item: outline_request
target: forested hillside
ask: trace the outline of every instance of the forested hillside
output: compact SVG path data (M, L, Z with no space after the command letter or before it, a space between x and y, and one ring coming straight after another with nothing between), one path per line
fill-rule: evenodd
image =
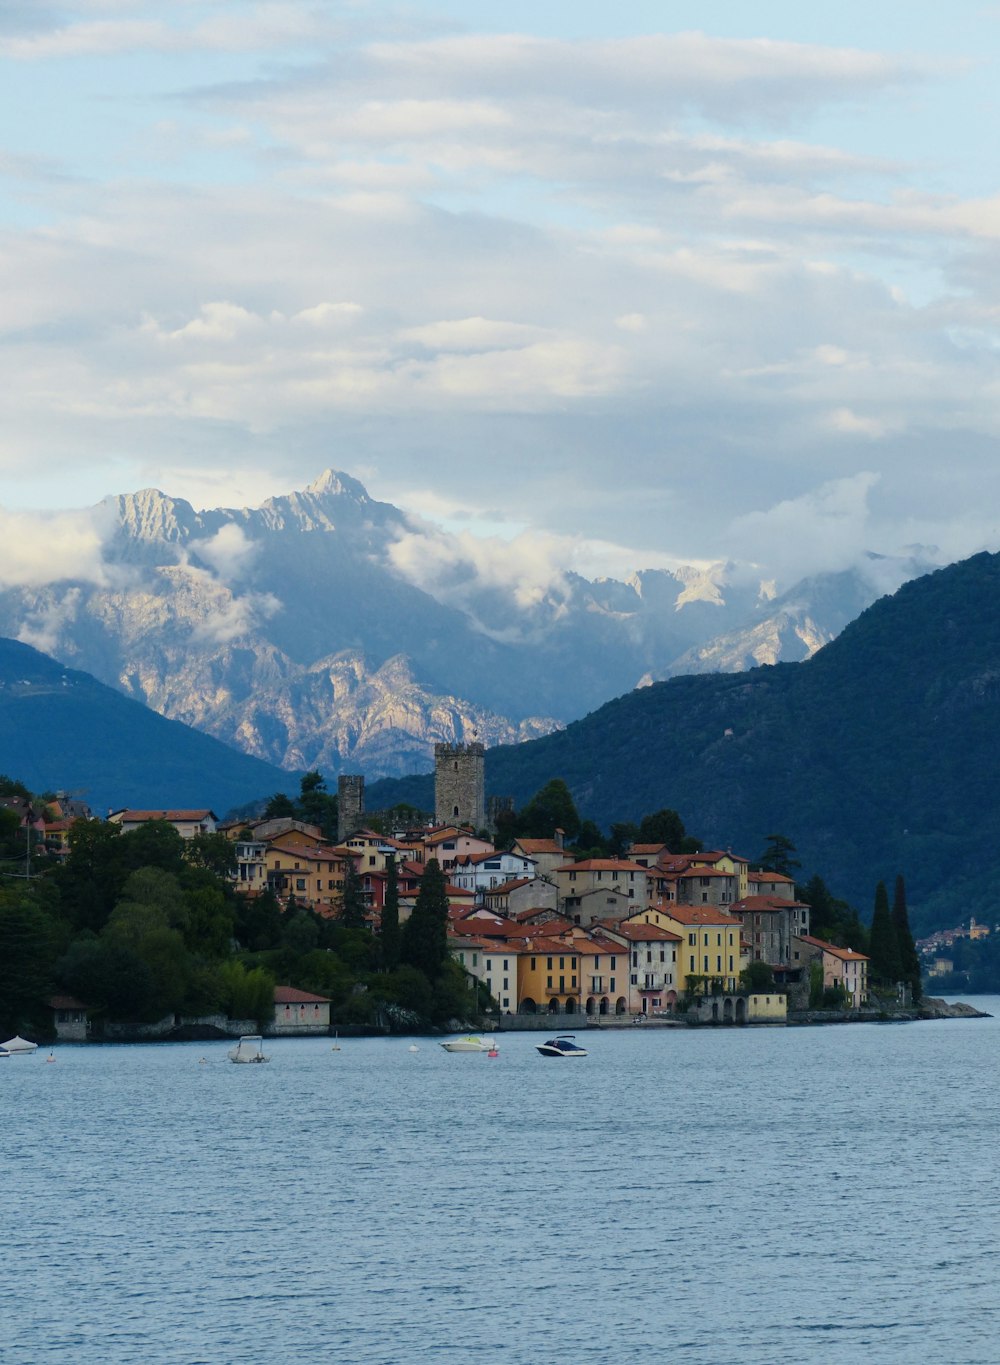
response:
M566 779L581 813L605 826L667 805L707 844L729 846L753 858L775 829L795 840L805 875L815 869L867 911L874 883L902 872L907 877L914 927L919 931L994 912L1000 853L996 839L1000 794L995 777L1000 760L1000 555L982 554L914 581L873 605L809 661L734 674L676 678L620 697L558 733L528 744L491 750L487 758L487 791L525 800L552 775ZM426 802L430 783L412 780L373 788L370 805L398 799Z

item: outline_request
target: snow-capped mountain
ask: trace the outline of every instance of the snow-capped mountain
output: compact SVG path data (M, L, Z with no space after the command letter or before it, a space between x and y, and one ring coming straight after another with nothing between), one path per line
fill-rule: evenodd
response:
M479 738L489 746L542 735L646 681L691 671L718 671L807 657L886 589L923 570L913 562L879 561L882 576L860 572L810 579L780 597L738 565L641 571L624 581L557 574L526 589L515 573L488 575L443 543L441 533L372 498L357 480L331 469L305 490L270 499L258 508L197 510L152 488L111 498L80 516L91 550L75 569L49 582L10 582L0 590L0 635L15 636L160 711L281 766L390 775L426 767L434 741ZM436 576L413 566L433 561Z

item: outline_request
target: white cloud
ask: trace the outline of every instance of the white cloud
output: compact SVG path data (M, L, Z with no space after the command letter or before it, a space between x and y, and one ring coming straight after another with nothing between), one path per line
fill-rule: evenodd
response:
M62 580L76 580L103 586L108 580L102 550L108 528L99 509L76 512L54 513L15 512L0 508L0 587L31 587Z
M863 561L870 544L871 529L869 499L880 478L875 472L865 471L848 478L832 481L800 496L780 501L766 510L735 517L729 528L727 539L732 559L759 565L764 576L774 576L785 587L796 578L819 572L836 572L856 566Z
M247 537L242 528L234 523L226 523L209 539L189 542L189 551L208 564L221 581L231 584L244 578L252 565L259 547Z

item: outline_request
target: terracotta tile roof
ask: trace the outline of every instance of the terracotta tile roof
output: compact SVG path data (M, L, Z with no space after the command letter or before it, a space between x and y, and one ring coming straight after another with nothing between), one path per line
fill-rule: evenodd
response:
M485 893L488 896L503 894L508 894L512 891L526 885L528 885L535 879L527 877L513 879L495 887L487 889Z
M540 839L518 838L514 843L527 855L538 853L564 854L567 850L553 839L538 838Z
M679 942L683 941L681 936L653 924L648 924L643 922L625 921L615 929L624 937L631 941L668 941Z
M806 903L775 896L755 895L745 897L733 905L733 911L751 911L757 913L778 912L789 909L809 909Z
M649 870L643 866L625 859L615 859L611 858L599 859L589 859L568 863L556 870L557 872L610 870L615 871L632 871L646 874Z
M111 815L117 817L123 822L138 823L156 820L164 820L172 822L200 822L208 818L217 819L212 809L196 809L144 810L125 809L112 812Z
M53 995L48 1000L48 1006L53 1009L68 1010L85 1010L88 1008L85 1004L74 997L69 995Z
M716 925L742 927L742 921L726 913L718 907L708 906L672 905L667 909L656 908L659 912L683 924L712 926Z
M274 991L274 1004L330 1003L329 998L305 992L289 986L275 986Z
M767 870L757 870L749 873L748 880L755 883L766 882L790 884L794 884L794 878L788 876L780 873Z
M801 941L819 948L843 961L869 961L869 957L849 948L843 948L838 946L808 935L800 935Z

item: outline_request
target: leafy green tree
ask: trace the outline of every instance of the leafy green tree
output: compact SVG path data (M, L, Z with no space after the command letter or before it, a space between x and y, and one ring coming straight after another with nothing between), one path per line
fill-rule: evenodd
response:
M589 819L582 822L576 837L575 844L576 850L584 856L593 857L604 857L609 855L609 845L602 832L595 822Z
M556 778L551 780L536 793L518 814L517 823L517 832L520 836L538 838L553 838L556 829L562 829L567 839L572 842L578 833L581 821L569 789L564 779Z
M139 1020L145 1015L153 985L151 972L145 961L133 950L117 943L99 940L89 934L75 941L57 967L57 978L68 991L86 1004L95 1014L118 1020Z
M809 964L809 1009L822 1009L824 993L824 981L823 968L821 962L815 961Z
M870 972L873 980L886 985L894 985L902 979L902 969L898 941L890 910L887 890L884 882L880 881L876 888L874 908L870 937Z
M348 856L344 861L344 881L340 921L345 929L364 929L367 923L366 912L360 878L354 858Z
M286 913L286 918L283 928L283 943L297 955L307 953L318 947L319 931L313 914L303 907Z
M766 962L755 960L749 963L740 973L740 981L743 988L751 993L760 993L773 992L775 988L775 981L772 967Z
M447 957L447 931L448 905L445 880L438 861L432 858L426 864L412 913L402 929L401 958L404 963L417 968L433 983L439 977Z
M637 824L630 822L617 822L611 824L608 845L609 856L616 857L623 857L630 845L638 840L639 828Z
M328 793L325 781L320 772L313 770L302 775L300 782L300 795L297 804L297 816L305 822L319 827L327 839L336 839L338 820L338 804L337 797Z
M238 961L232 960L221 965L220 969L222 1006L229 1017L237 1019L254 1019L261 1027L273 1019L275 978L262 967L248 968Z
M236 843L220 833L198 834L186 843L185 854L187 859L193 866L203 868L222 878L228 878L237 871Z
M677 811L667 808L662 808L654 813L644 816L640 823L636 842L645 843L664 843L671 853L679 854L699 852L703 846L701 841L688 835Z
M800 868L801 864L793 856L797 850L793 842L785 835L778 833L767 834L767 845L758 860L759 867L764 870L770 870L794 879L795 870Z
M902 875L898 875L896 879L892 915L892 921L895 930L900 959L901 977L910 987L914 1003L921 999L922 988L920 960L915 945L909 922L904 879Z
M282 792L277 792L270 797L264 810L264 818L269 820L287 818L292 819L296 818L296 809L295 804L287 794Z
M389 856L386 862L386 881L385 900L382 912L380 934L380 962L383 972L393 972L398 964L400 955L400 935L398 873L395 857Z
M23 1029L36 1029L45 1022L45 1000L51 990L54 961L54 939L53 926L47 915L35 904L29 891L18 888L11 891L5 891L0 899L0 1025L6 1037Z
M270 887L256 896L237 895L235 902L235 936L240 946L247 951L259 952L276 947L281 943L282 917L280 904Z

